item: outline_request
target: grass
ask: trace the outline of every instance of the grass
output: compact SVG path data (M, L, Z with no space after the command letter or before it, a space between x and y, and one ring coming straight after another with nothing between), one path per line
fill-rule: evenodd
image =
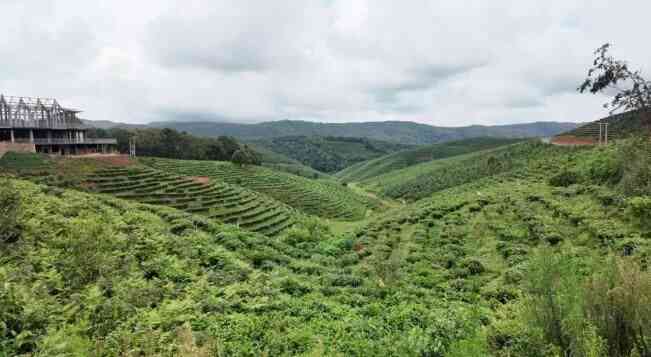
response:
M349 182L362 181L397 170L422 163L454 156L466 154L477 151L484 150L515 143L519 139L481 138L468 139L438 144L430 145L413 149L401 151L356 164L336 173L336 177L344 181Z
M326 180L313 180L269 169L264 167L252 166L241 167L227 162L216 162L141 158L142 162L154 168L183 175L206 176L250 189L267 195L274 198L308 214L325 218L354 221L366 217L367 210L380 207L381 201L372 199L366 196L358 194L340 184Z

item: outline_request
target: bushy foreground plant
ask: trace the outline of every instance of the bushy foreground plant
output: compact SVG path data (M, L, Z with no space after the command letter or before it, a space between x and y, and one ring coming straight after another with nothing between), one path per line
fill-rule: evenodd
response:
M526 279L524 299L514 304L505 317L492 326L488 338L489 344L494 354L502 356L554 356L558 355L584 357L610 356L614 357L651 356L648 342L651 338L651 273L642 270L637 262L631 258L612 257L608 258L595 258L594 263L585 264L591 260L568 253L555 252L548 247L537 252L530 261Z
M17 219L20 203L20 197L19 193L8 179L2 179L0 176L0 244L15 242L20 237L20 228Z

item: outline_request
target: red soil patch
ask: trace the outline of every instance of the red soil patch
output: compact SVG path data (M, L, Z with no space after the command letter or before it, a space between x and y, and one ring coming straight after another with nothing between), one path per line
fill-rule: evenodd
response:
M210 178L206 176L195 176L191 177L193 181L194 181L198 183L205 184L209 184L210 182Z
M92 156L93 159L107 164L111 166L116 166L120 167L125 166L130 166L135 164L135 162L131 160L128 155L104 155L102 156Z
M557 145L566 145L570 146L577 145L595 145L598 143L594 139L590 138L572 136L568 135L559 136L552 138L551 143Z

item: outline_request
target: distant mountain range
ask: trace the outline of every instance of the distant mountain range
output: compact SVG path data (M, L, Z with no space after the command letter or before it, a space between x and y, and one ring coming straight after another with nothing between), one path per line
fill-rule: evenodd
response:
M438 127L411 122L390 121L384 122L336 123L323 123L283 120L256 124L245 124L202 122L155 122L148 125L155 127L167 127L201 136L211 136L228 135L244 140L253 140L268 139L291 136L321 136L344 137L360 137L410 145L424 145L455 140L477 137L496 137L509 138L542 137L552 136L575 128L579 125L575 123L543 122L494 126Z
M270 139L291 136L304 136L361 137L409 145L425 145L456 140L478 137L521 138L532 137L545 137L552 136L575 129L579 124L573 123L551 122L536 122L532 123L490 126L477 125L461 127L440 127L410 122L395 121L375 122L343 123L323 123L287 120L283 120L254 124L244 124L217 122L151 122L146 127L167 127L199 136L214 137L222 135L232 136L246 141ZM145 127L144 125L137 125L107 122L84 121L86 124L104 128L117 127Z

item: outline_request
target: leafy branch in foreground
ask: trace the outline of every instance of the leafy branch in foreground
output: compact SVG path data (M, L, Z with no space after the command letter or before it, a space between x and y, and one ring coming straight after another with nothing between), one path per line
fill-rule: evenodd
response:
M615 95L609 103L604 104L604 108L610 109L611 114L619 110L627 111L634 110L639 110L648 116L651 112L651 82L642 77L640 70L631 70L625 61L615 59L609 52L611 44L607 43L597 49L594 53L596 57L593 62L593 67L589 69L587 77L577 90L582 93L588 91L593 94L601 93L607 91L614 91Z

